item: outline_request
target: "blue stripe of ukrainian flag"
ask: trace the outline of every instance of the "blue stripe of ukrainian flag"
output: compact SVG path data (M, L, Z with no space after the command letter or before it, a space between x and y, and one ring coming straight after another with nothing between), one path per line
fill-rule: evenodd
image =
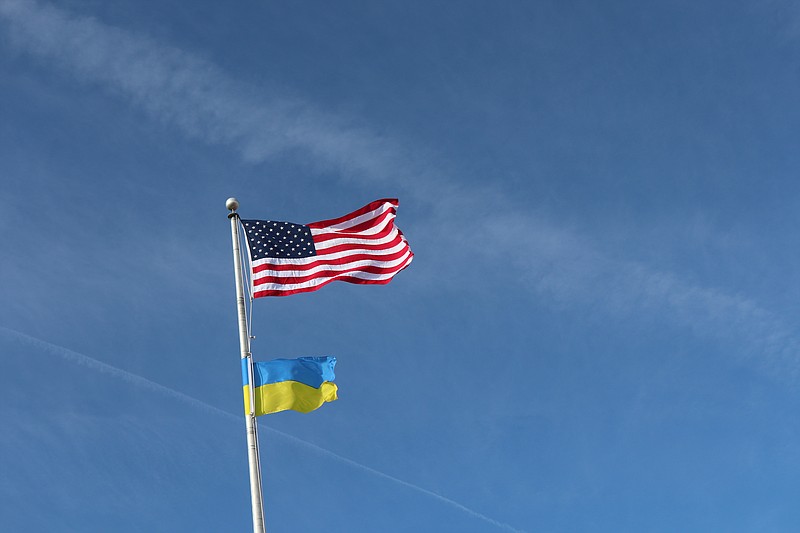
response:
M255 410L256 416L287 410L293 410L306 413L318 409L323 403L337 400L338 387L332 382L335 378L334 369L336 358L331 356L322 357L303 357L296 359L278 359L266 362L253 362ZM245 413L250 413L247 360L242 358L243 386Z

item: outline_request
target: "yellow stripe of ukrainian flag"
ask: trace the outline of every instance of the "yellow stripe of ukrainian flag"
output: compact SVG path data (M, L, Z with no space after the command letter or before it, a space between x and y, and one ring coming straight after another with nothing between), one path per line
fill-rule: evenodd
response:
M291 410L307 413L320 407L323 403L338 400L338 389L335 383L324 381L318 389L296 381L283 381L276 383L267 384L256 388L254 392L255 400L255 416ZM249 400L249 386L244 384L243 388L245 409L245 413L249 413L250 409Z

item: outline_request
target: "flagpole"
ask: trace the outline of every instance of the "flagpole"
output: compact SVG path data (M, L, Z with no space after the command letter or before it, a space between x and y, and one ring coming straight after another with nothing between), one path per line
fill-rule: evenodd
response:
M253 366L250 350L250 339L247 325L240 245L239 230L239 217L236 211L240 205L235 198L229 198L226 202L226 208L231 212L228 216L231 222L233 253L236 290L240 348L241 358L246 361L248 372L248 381L250 394L249 411L245 415L247 438L252 511L253 529L254 533L265 533L262 489L256 418L254 411L253 390L252 386Z

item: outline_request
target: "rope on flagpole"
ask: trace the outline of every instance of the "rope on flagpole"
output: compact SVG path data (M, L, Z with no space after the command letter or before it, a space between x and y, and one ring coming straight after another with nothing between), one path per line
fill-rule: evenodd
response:
M249 251L249 247L245 246L244 250L240 249L241 270L243 283L248 301L248 307L246 311L247 319L248 336L252 340L256 338L252 333L253 295L253 291L251 273L251 260ZM244 230L241 220L237 218L239 229ZM243 235L240 238L240 243L247 238ZM245 262L245 251L248 254Z

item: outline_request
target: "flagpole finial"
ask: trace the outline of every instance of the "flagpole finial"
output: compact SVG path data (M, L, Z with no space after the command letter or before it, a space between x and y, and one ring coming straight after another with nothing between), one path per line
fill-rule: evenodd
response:
M231 197L226 200L226 208L230 211L236 211L239 207L239 203L237 199L233 197Z

